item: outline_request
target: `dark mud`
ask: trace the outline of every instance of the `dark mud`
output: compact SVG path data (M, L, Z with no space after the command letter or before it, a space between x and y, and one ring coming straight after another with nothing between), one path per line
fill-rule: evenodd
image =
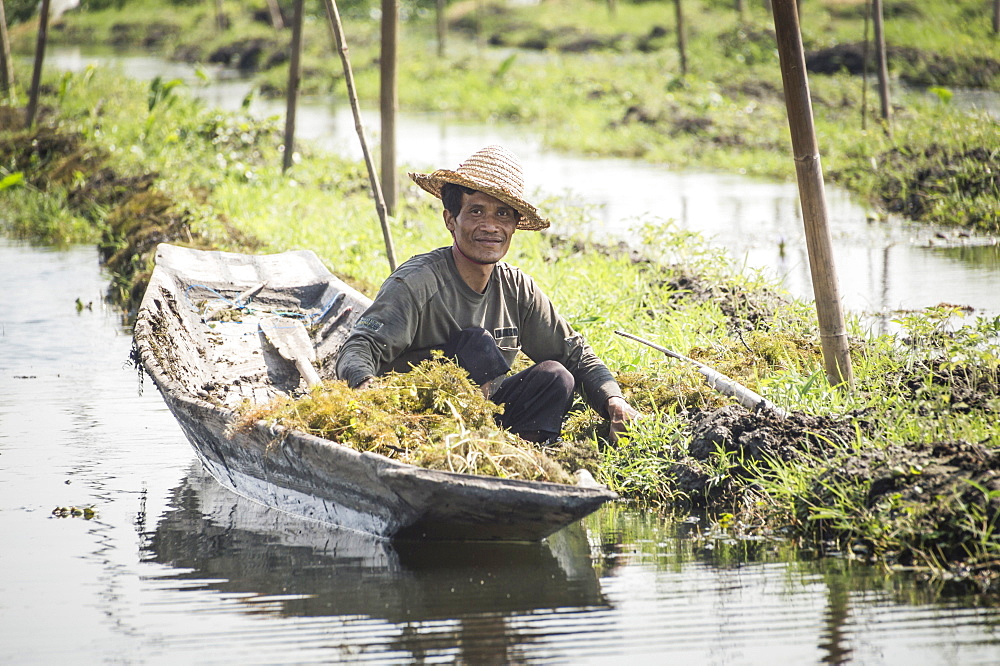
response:
M796 531L870 563L917 570L991 591L1000 590L1000 564L987 540L1000 517L1000 450L983 443L956 441L856 448L850 446L859 434L878 437L863 413L853 413L840 418L794 413L783 419L767 412L754 414L734 405L693 417L688 453L667 470L673 485L693 509L730 510L746 524L767 523L762 484L779 461L802 467L807 484L795 500L794 515L789 517Z
M886 47L886 56L890 70L897 73L902 81L914 86L938 86L988 88L995 86L1000 76L1000 60L971 54L956 57L935 53L912 47L890 46ZM874 49L862 42L840 44L806 53L806 65L809 72L820 74L833 74L843 71L855 75L872 74L877 71Z
M995 366L991 368L986 364L959 364L944 360L929 360L916 363L912 371L898 378L897 382L911 401L916 404L916 410L920 415L948 413L963 414L974 412L995 412L1000 406L1000 377Z
M872 562L883 562L893 566L943 570L948 577L974 581L983 589L1000 590L1000 564L983 543L1000 517L1000 451L982 444L963 441L946 441L928 444L918 443L864 451L841 459L819 478L799 502L800 518L807 519L812 507L837 506L839 500L833 488L854 488L862 499L861 514L885 528L881 535L844 533L833 519L813 520L813 526L822 536L836 539L855 555Z
M677 487L685 496L694 508L702 508L726 506L736 508L751 503L756 496L754 482L774 461L795 462L810 465L831 459L837 451L854 439L859 415L840 418L794 413L782 418L769 411L753 413L733 404L714 411L693 416L687 457L674 464L669 471Z
M915 221L942 221L939 207L952 200L964 202L963 207L952 209L950 222L963 226L993 234L1000 232L1000 212L996 205L997 194L1000 190L1000 150L977 146L959 150L935 143L921 149L915 149L904 146L882 153L873 159L884 167L877 170L881 181L878 191L879 197L887 211L901 214Z
M669 304L681 307L685 301L706 302L714 302L726 317L732 332L744 332L752 330L768 330L774 320L774 315L778 308L787 303L787 299L775 291L765 288L749 290L735 283L721 283L712 281L683 270L679 275L662 282L660 286L670 290ZM648 313L654 317L659 315L654 306L649 308Z
M108 155L87 142L83 135L54 123L50 110L42 108L35 126L28 130L23 127L24 110L0 106L0 128L8 130L0 136L0 159L7 171L24 173L25 182L43 192L63 192L66 208L91 222L100 233L99 249L103 260L112 277L109 299L133 315L152 271L154 247L161 242L177 243L193 247L209 248L210 243L193 231L191 225L194 213L157 188L158 173L123 174L108 166ZM229 233L246 247L259 247L259 243L231 228Z

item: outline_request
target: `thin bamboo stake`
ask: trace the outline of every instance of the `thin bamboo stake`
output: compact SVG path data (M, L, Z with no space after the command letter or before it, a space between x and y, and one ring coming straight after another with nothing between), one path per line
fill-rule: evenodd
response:
M873 0L874 33L881 108L881 118L885 122L886 132L890 131L891 112L885 38L882 0Z
M1000 0L993 0L993 18L992 25L993 31L995 35L1000 35Z
M4 0L0 0L0 101L8 97L11 103L15 101L14 91L14 77L10 46L4 7Z
M42 0L39 19L39 24L31 85L28 105L26 110L25 123L26 127L32 127L34 123L36 114L42 68L46 46L50 0Z
M222 0L215 0L215 11L216 25L219 32L225 32L228 23L224 13L223 3Z
M682 76L687 74L687 66L686 47L684 21L683 16L681 0L674 0L676 21L677 25L677 44L679 55L681 72Z
M288 86L287 95L285 133L284 138L284 151L282 167L283 172L287 171L293 164L294 140L301 74L302 36L304 8L304 0L295 0L294 11Z
M772 4L782 78L788 116L814 293L820 330L826 376L831 385L851 390L854 383L848 340L845 328L829 228L822 170L815 131L802 42L795 0L773 0Z
M329 28L339 51L345 75L345 81L359 139L367 168L378 215L381 223L390 270L394 271L397 267L391 232L387 221L386 209L378 176L373 163L366 139L353 77L339 12L335 0L323 0L327 12Z
M861 123L862 129L867 129L867 113L868 73L869 51L868 30L871 12L871 0L866 0L865 6L863 42L862 65L862 92L861 115Z
M380 88L381 146L381 172L383 192L388 216L394 215L397 201L396 144L396 117L398 105L397 88L397 56L399 0L382 0L381 49L380 67L381 73Z
M285 26L277 0L266 0L267 5L272 26L277 31L283 30Z
M437 43L437 54L438 58L444 58L446 49L446 34L447 30L446 19L446 0L436 0L436 21Z

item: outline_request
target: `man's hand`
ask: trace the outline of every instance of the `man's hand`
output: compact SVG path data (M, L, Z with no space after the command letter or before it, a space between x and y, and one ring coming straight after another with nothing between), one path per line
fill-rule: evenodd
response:
M368 377L362 381L356 388L356 390L363 390L371 387L376 378L373 377Z
M610 433L610 437L612 444L617 443L618 437L626 431L628 422L639 416L639 412L628 403L624 398L615 396L610 398L607 403L607 409L611 424Z

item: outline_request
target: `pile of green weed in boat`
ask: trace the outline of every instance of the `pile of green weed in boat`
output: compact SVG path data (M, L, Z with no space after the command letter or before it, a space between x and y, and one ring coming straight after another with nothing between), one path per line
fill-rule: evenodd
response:
M352 390L343 381L327 381L310 389L304 397L280 397L263 406L246 406L240 410L242 418L235 428L245 428L258 419L296 429L348 445L362 451L378 453L400 461L431 469L516 479L572 483L574 479L559 463L536 446L497 426L493 418L501 408L485 398L469 379L466 372L453 363L431 358L404 374L392 373L382 378L371 388L361 391Z

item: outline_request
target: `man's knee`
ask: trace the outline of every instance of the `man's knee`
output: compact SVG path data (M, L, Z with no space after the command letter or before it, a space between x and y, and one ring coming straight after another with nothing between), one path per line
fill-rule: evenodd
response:
M563 394L568 398L573 392L575 385L575 380L572 374L558 361L548 360L537 364L537 372L545 377L549 385L549 390L553 392L558 392Z
M490 380L509 372L510 368L491 334L481 327L470 327L456 332L451 335L443 350L446 357L455 359L459 366L466 370L474 382L481 385Z

